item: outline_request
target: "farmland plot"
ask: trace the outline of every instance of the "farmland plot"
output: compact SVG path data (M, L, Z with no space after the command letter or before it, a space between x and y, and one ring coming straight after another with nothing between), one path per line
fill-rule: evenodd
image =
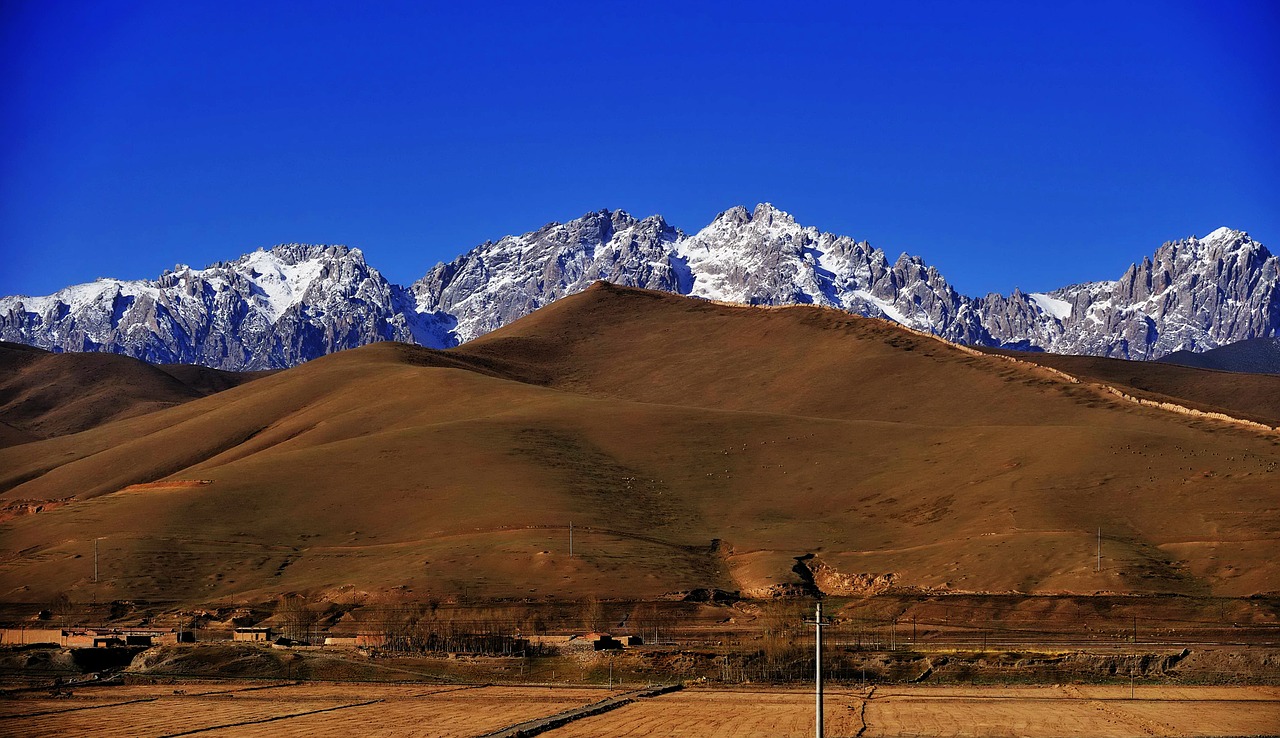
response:
M4 719L0 724L0 731L32 738L83 735L92 735L102 738L127 738L166 735L230 723L264 719L283 713L281 702L266 699L190 698L168 696L148 700L115 703L101 702L95 705L63 705L60 711L34 715L24 711L21 716Z
M601 690L534 687L486 687L443 691L417 698L411 696L388 698L376 703L301 716L262 724L242 726L203 733L212 738L244 737L249 738L311 738L320 735L369 736L403 736L407 738L469 738L526 720L546 716L603 699L607 694Z
M814 697L811 692L793 691L718 691L686 690L636 702L605 714L572 723L550 734L556 738L587 738L593 736L698 736L708 738L777 738L811 736L814 728ZM860 725L855 707L856 699L845 691L827 693L824 713L828 736L854 735Z
M70 697L52 698L48 693L21 693L0 699L0 735L43 736L157 737L194 732L202 736L296 737L337 736L430 736L434 738L465 738L596 702L610 694L600 689L520 686L482 687L435 685L185 683L172 685L83 688ZM874 689L831 688L826 695L827 736L1000 736L1129 738L1139 736L1215 736L1280 734L1280 687L1136 687L1131 698L1128 686L1066 686L1042 687L878 687ZM548 738L694 736L716 738L809 736L813 729L813 695L805 690L722 690L690 689L648 698L549 731Z
M1100 738L1128 738L1132 736L1193 736L1273 734L1280 730L1280 691L1270 688L1139 687L1131 700L1129 687L1066 687L985 688L888 688L875 691L867 703L865 736L921 735L966 737L991 736L1096 736Z
M63 699L34 695L0 700L0 733L41 738L45 736L93 735L108 738L156 737L197 731L206 736L308 736L326 735L463 737L476 735L524 720L550 715L606 697L602 690L525 687L448 687L425 685L342 685L224 686L200 685L134 686L83 690Z

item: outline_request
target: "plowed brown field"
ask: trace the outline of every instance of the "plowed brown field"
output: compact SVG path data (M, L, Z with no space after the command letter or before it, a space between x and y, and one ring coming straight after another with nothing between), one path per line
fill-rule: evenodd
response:
M526 687L479 687L294 685L263 689L241 687L222 690L189 689L164 687L86 690L68 698L21 698L0 700L0 735L47 736L95 735L104 738L160 737L191 733L212 736L431 736L440 738L474 736L524 720L549 715L604 698L603 690Z
M0 734L30 736L168 736L194 734L205 736L479 736L517 723L599 701L608 694L603 690L574 688L333 685L170 685L85 689L63 699L35 693L0 699ZM827 736L1096 736L1100 737L1269 735L1280 731L1280 687L1138 687L1132 695L1127 686L1067 687L895 687L870 690L832 689L825 695ZM813 730L813 697L803 690L722 691L691 689L636 701L621 708L549 731L551 738L598 736L689 736L735 738L810 736Z

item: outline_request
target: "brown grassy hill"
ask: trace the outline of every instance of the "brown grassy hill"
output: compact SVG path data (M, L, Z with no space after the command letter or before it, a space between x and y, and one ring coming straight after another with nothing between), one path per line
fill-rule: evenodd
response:
M228 372L196 366L158 366L120 355L97 353L59 354L20 344L0 341L0 446L14 445L36 439L74 433L114 420L135 416L189 401L242 383L262 374Z
M157 364L156 368L173 377L186 386L203 396L226 390L252 380L273 374L278 370L242 371L233 371L221 370L199 365L187 364Z
M0 526L0 599L39 601L60 590L86 597L210 602L260 599L291 590L339 597L643 597L701 586L762 593L811 578L828 593L858 593L890 586L957 591L1251 593L1279 590L1280 572L1271 550L1280 525L1280 436L1135 405L1036 367L971 353L885 323L821 309L732 307L648 291L602 286L559 302L461 349L443 352L383 343L337 354L205 398L68 436L0 451L0 498L15 512L44 507ZM102 583L92 584L92 541L100 536ZM1094 572L1095 535L1103 529L1103 571ZM567 555L569 521L575 528L575 556Z
M1022 352L983 348L990 353L1008 356L1061 370L1079 378L1110 385L1135 394L1157 400L1166 400L1207 411L1215 411L1275 426L1280 425L1280 375L1227 372L1159 362L1131 361L1099 357L1050 354L1037 352Z

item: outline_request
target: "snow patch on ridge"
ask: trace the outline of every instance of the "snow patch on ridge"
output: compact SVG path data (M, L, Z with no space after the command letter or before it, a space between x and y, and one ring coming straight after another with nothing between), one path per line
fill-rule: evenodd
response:
M1042 311L1060 321L1064 321L1070 318L1072 311L1072 305L1067 301L1052 297L1043 293L1029 293L1028 295Z
M309 259L293 264L283 261L271 252L259 249L244 259L242 268L237 270L249 277L263 291L259 303L270 322L275 323L287 310L300 303L310 287L321 275L325 266L319 259Z

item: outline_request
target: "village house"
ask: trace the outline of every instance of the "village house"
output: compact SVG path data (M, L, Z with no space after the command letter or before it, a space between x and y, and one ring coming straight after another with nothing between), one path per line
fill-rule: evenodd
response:
M127 628L26 628L18 627L0 629L0 643L11 645L49 644L67 648L95 648L128 646L149 647L157 645L174 644L179 643L179 634L171 629ZM191 640L189 633L183 633L184 640Z
M623 643L613 637L609 634L600 632L593 632L583 635L582 639L590 643L595 651L608 650L619 650L623 648Z
M271 628L267 627L237 627L231 636L233 641L255 642L269 642L271 639Z

